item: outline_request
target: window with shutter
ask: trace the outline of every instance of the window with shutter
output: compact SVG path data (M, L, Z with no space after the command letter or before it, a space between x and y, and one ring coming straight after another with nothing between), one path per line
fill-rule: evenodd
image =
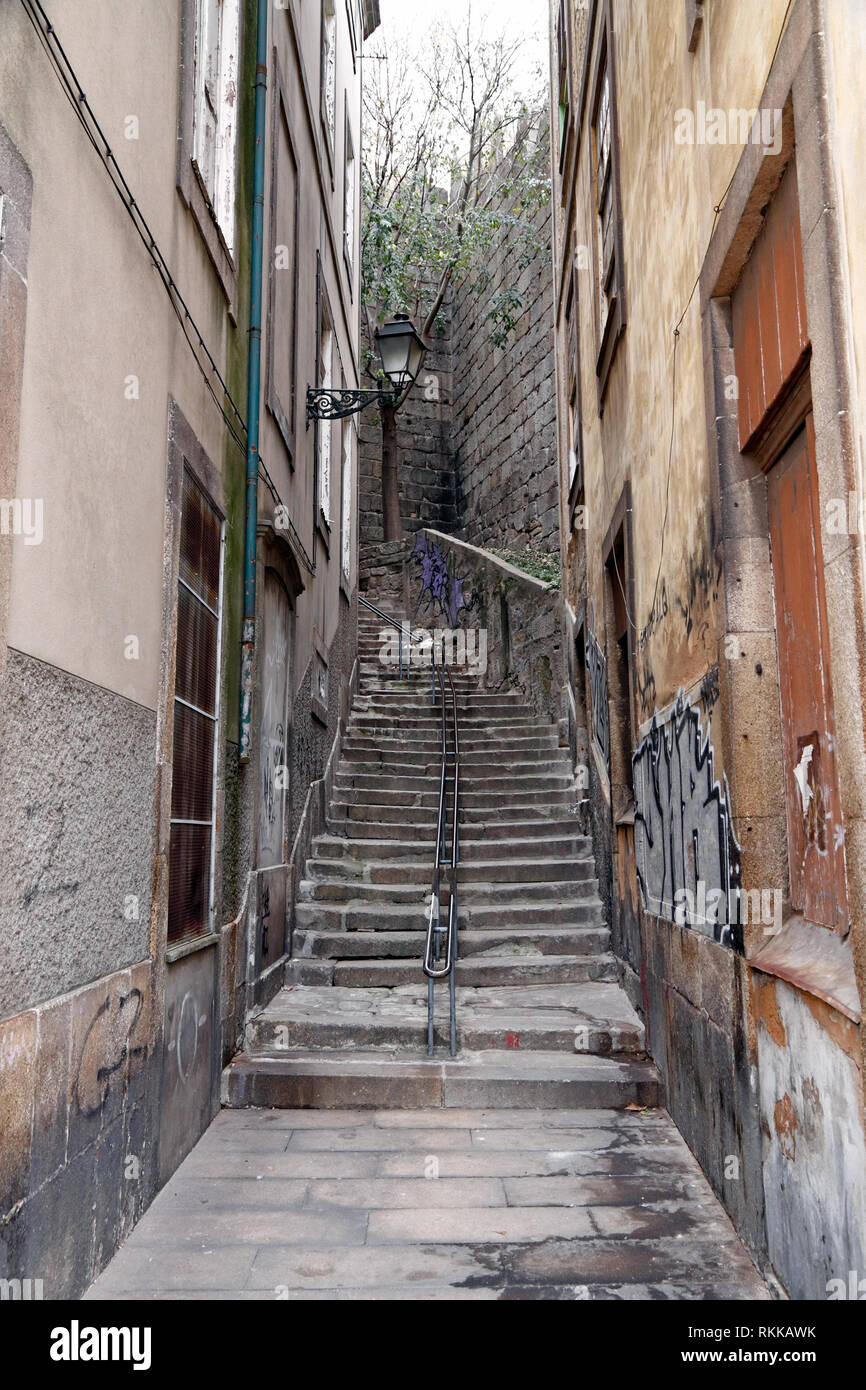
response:
M345 135L344 198L344 249L350 280L350 289L354 274L356 234L356 163L351 131L347 116Z
M322 112L329 141L331 155L333 154L336 130L336 55L337 29L335 0L324 0L323 9L322 38Z
M239 41L239 0L197 0L195 51L195 96L193 126L193 164L213 215L229 251L233 251L234 227L236 121Z
M215 763L218 717L222 544L222 521L190 473L185 468L183 477L175 666L173 769L170 841L168 939L171 944L206 934L211 928L212 903L211 899L215 804Z

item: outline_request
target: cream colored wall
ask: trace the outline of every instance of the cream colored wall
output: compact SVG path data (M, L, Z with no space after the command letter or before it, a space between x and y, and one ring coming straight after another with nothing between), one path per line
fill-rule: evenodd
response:
M69 104L21 4L0 7L0 88L9 132L31 169L34 181L26 348L18 479L18 495L44 499L44 541L31 547L15 540L9 623L9 645L155 710L157 702L162 626L162 569L168 396L171 391L214 463L221 462L223 427L148 256ZM225 302L197 228L175 187L179 68L164 55L181 53L179 0L124 6L123 19L101 0L52 0L50 18L149 224L218 363L223 349ZM124 117L138 116L140 139L124 139ZM138 376L140 400L125 400L125 377ZM125 659L125 637L139 638L140 659Z
M636 562L634 623L639 635L649 620L665 531L659 590L665 585L669 612L642 647L638 639L638 682L653 678L640 718L671 700L679 686L697 680L716 659L716 613L694 591L696 561L710 557L709 489L700 314L697 291L692 292L713 227L714 205L721 199L741 153L742 145L677 145L675 111L697 105L748 108L757 107L785 10L785 0L771 0L752 9L746 26L724 5L711 4L695 56L687 53L683 8L654 0L647 6L613 5L620 152L627 324L611 370L603 417L598 415L592 269L580 273L580 341L587 492L590 589L601 612L601 546L626 477L631 476L635 507L632 518ZM589 128L585 122L581 138L576 231L577 243L592 246ZM672 418L674 329L688 303L677 346L675 427L667 524L664 519ZM679 601L689 613L691 633L678 606ZM629 81L629 73L641 73L640 82Z
M316 578L304 573L307 588L297 604L294 680L296 689L302 683L312 655L314 627L328 646L337 632L340 608L340 523L342 450L340 425L333 426L331 469L332 526L329 560L324 564L324 551L314 534L314 427L305 427L306 385L316 383L316 253L319 249L346 384L357 385L358 303L358 255L355 259L355 283L350 288L342 253L343 226L344 112L347 97L356 156L359 169L361 58L353 68L346 4L337 3L336 134L332 184L321 121L320 4L295 4L293 11L275 12L272 17L272 40L279 54L299 163L300 199L298 306L296 380L298 418L295 465L292 471L278 429L263 400L262 456L310 556L319 553ZM269 118L265 200L265 255L271 254L270 209L272 123ZM334 236L333 250L321 204L322 185L330 212ZM302 71L292 39L292 13L297 24ZM273 499L261 489L261 506L266 515L273 509ZM311 134L306 93L316 137ZM353 496L357 499L357 460Z
M866 27L863 23L863 8L858 0L826 0L828 50L830 59L832 114L835 138L835 160L838 173L838 194L844 237L842 274L847 281L851 304L866 304L866 233L860 213L866 178L866 111L862 98L862 76L866 62ZM838 345L848 356L853 378L853 394L857 404L855 431L857 449L855 463L862 520L860 535L861 564L866 568L866 474L864 470L864 443L866 439L866 402L861 385L866 364L866 325L862 312L851 315L852 342Z

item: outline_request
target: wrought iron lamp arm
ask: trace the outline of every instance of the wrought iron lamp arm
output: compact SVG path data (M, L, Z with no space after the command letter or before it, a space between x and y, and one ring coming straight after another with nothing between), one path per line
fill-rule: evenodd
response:
M377 388L373 389L347 388L336 390L329 388L308 386L306 400L306 419L308 428L312 420L334 420L346 418L363 410L366 406L375 404L381 407L396 406L405 393L394 389Z

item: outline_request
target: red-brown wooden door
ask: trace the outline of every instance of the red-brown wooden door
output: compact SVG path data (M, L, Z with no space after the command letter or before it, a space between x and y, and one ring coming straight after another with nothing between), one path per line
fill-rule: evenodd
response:
M775 598L792 906L812 921L844 931L847 923L844 834L837 780L835 731L829 668L829 654L819 510L814 457L814 433L811 411L803 427L768 473L768 500Z

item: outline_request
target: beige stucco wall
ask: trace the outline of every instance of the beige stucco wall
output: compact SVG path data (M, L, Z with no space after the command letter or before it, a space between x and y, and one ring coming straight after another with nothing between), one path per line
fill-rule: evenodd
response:
M866 27L863 23L863 9L857 0L827 0L827 40L831 63L830 89L835 140L835 161L838 174L838 195L844 238L842 271L853 304L866 303L866 230L859 212L866 180L866 109L861 97L862 74L866 63ZM854 459L861 524L859 539L861 568L866 572L866 475L864 471L864 444L866 440L866 400L861 386L866 365L866 323L861 313L851 317L851 340L838 346L848 356L854 385L856 454Z
M296 385L297 403L296 455L292 469L274 418L263 403L261 453L283 502L287 505L308 556L316 561L317 575L303 574L307 587L297 606L293 684L299 689L313 653L314 629L327 648L334 641L344 600L340 593L342 478L342 437L340 424L333 425L331 461L331 533L328 553L314 531L315 428L305 426L306 385L316 383L316 250L320 252L339 356L334 355L334 386L339 386L340 363L348 386L358 385L359 257L356 249L351 284L343 255L345 123L346 108L353 137L357 171L360 167L360 56L353 65L346 5L337 4L336 128L333 166L328 157L321 118L320 6L297 5L272 14L272 41L278 53L289 109L289 121L304 182L299 206ZM273 127L269 119L266 159L265 216L266 275L268 256L284 238L270 227ZM260 504L264 517L273 513L274 501L265 488L260 488ZM355 188L355 233L359 233L359 187ZM357 499L357 453L356 449L352 497ZM291 34L295 27L299 42L301 63ZM356 533L352 553L357 554Z
M697 106L752 109L758 104L785 9L785 0L775 0L752 9L746 26L731 7L712 5L695 55L685 51L683 7L654 3L648 8L617 4L614 9L627 326L612 367L603 417L598 414L592 303L594 291L590 245L591 169L587 123L583 127L578 178L576 242L588 248L578 285L584 306L579 319L590 587L598 611L602 611L601 546L627 475L632 481L635 566L635 622L639 686L648 685L642 718L668 703L682 684L689 688L717 658L717 612L702 596L701 568L711 566L708 465L699 295L692 292L714 224L714 206L721 200L740 155L741 145L676 144L676 111ZM640 638L651 616L657 573L659 594L664 586L668 611L644 642ZM644 86L628 83L629 72L650 73L654 101L644 101ZM684 312L676 352L675 403L673 371L674 329ZM674 432L669 497L666 485L673 413Z
M32 547L15 540L8 634L9 645L155 710L162 630L162 568L168 394L172 392L212 459L221 460L223 428L155 271L20 5L4 5L0 14L0 84L6 127L34 174L27 333L17 489L20 496L44 499L44 541ZM224 347L225 304L201 237L175 190L178 66L164 61L165 53L180 53L180 5L169 0L124 8L123 21L99 0L55 0L50 16L137 200L218 363ZM131 114L139 120L139 140L124 138L124 119ZM139 660L125 659L125 638L138 637ZM125 399L126 377L138 377L139 400Z

